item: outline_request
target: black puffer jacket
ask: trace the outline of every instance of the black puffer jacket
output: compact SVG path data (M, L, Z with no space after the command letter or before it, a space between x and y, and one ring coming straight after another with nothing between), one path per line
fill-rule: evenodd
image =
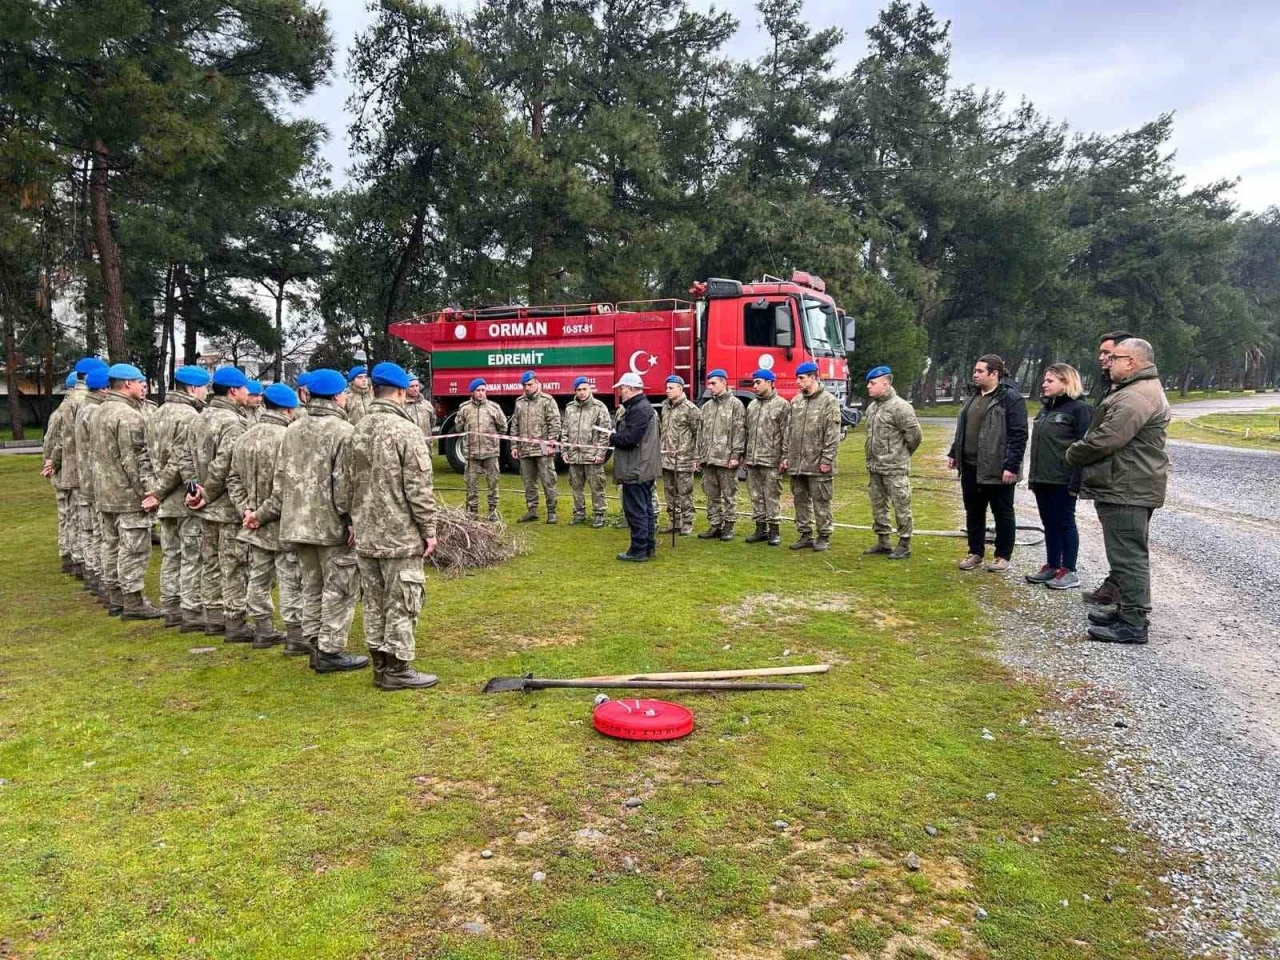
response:
M988 407L980 430L977 455L977 482L981 484L999 484L1003 482L1002 472L1020 473L1028 438L1028 420L1024 400L1017 386L1010 381L1002 380L994 391L995 395ZM966 400L958 416L954 440L949 454L959 465L964 462L964 445L967 417L976 394L972 394Z
M1034 422L1031 445L1030 464L1028 480L1031 487L1068 485L1073 492L1078 492L1081 481L1080 469L1067 464L1065 457L1067 448L1086 434L1093 415L1092 407L1082 399L1074 399L1064 395L1042 399L1042 408Z
M609 438L610 445L615 446L614 477L617 483L641 483L656 480L662 473L662 454L657 413L646 396L639 394L626 401L618 411L616 428Z

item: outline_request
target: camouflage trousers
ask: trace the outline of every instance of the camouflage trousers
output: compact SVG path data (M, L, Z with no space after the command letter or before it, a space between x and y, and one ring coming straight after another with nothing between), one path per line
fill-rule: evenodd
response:
M103 581L109 588L117 587L125 593L142 592L151 556L151 516L141 511L122 513L102 513L102 541Z
M240 527L238 523L203 520L202 553L203 558L202 585L203 606L206 616L223 612L228 616L243 616L245 612L245 596L247 584L247 546L236 539Z
M528 510L536 512L538 505L538 486L541 485L546 501L548 514L555 513L557 508L557 479L554 456L522 456L518 461Z
M272 589L276 581L277 569L277 553L246 542L245 546L248 556L248 569L245 608L246 615L254 620L272 620L273 614Z
M913 529L910 478L904 474L886 474L871 472L869 476L869 491L873 520L873 532L879 535L888 535L892 529L890 525L890 502L897 522L897 530L899 538L911 538Z
M410 661L415 658L415 626L425 599L425 578L422 557L382 558L359 556L358 560L364 608L363 620L366 646L372 651L383 651L401 660Z
M498 506L499 460L497 456L480 459L467 459L465 471L466 501L467 511L473 516L478 516L479 490L480 477L484 476L486 480L489 512L489 519L497 519Z
M573 518L586 519L586 487L590 488L593 513L598 517L604 517L607 511L605 488L606 484L605 471L603 464L570 464L568 470L573 502Z
M753 521L758 524L777 523L781 512L781 496L782 490L781 477L776 467L749 465L747 469L747 485L751 503Z
M795 505L795 519L797 531L801 536L813 534L815 519L817 535L823 537L830 537L834 529L832 502L834 482L832 475L791 475L790 485Z
M732 527L736 520L737 484L737 469L711 465L703 465L703 489L707 502L707 517L710 528Z
M201 609L203 601L201 590L203 560L201 556L204 521L197 517L161 517L160 522L161 558L160 581L160 594L162 605L180 605L183 609L194 612Z
M677 530L688 532L692 530L695 517L695 511L693 499L694 474L690 471L663 470L663 491L667 512Z
M100 577L102 570L102 554L101 547L102 539L100 515L93 504L80 497L77 503L77 533L79 550L87 572Z
M357 559L352 548L345 544L324 546L297 543L294 548L298 558L302 592L302 625L304 637L316 640L321 650L327 652L341 652L345 650L360 591Z
M57 513L57 537L59 553L61 557L70 557L74 561L78 559L78 539L75 533L75 519L74 490L55 488L55 497Z
M296 551L282 549L276 555L276 573L280 614L283 621L286 625L300 626L302 622L303 600L300 565Z

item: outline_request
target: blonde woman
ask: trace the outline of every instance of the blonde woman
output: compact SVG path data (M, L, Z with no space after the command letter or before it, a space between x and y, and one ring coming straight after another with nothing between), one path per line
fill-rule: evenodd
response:
M1042 524L1045 532L1046 562L1038 572L1026 575L1029 583L1042 583L1050 589L1072 589L1080 586L1076 570L1079 539L1075 516L1075 508L1081 479L1079 470L1068 465L1065 459L1066 448L1085 435L1091 422L1092 408L1081 398L1082 386L1078 371L1068 364L1056 363L1046 368L1042 384L1042 408L1035 420L1031 446L1029 485L1035 495Z

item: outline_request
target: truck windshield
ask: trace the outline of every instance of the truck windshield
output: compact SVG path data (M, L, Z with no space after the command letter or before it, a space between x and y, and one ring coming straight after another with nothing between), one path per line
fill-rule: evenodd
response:
M805 343L813 354L820 356L843 356L844 352L842 333L836 312L831 305L805 297L803 301L804 309Z

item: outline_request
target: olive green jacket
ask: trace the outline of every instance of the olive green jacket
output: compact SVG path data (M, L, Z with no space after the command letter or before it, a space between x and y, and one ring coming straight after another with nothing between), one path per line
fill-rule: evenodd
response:
M666 399L658 408L660 415L660 436L662 452L662 469L677 472L693 472L698 446L698 440L701 427L701 410L686 396L674 403Z
M178 451L181 475L185 483L196 482L203 488L203 496L206 502L196 513L201 519L212 522L235 523L240 521L241 515L227 494L226 481L230 470L233 445L245 430L246 424L236 403L224 396L213 396L202 414L190 421L187 443Z
M151 482L145 471L145 418L140 409L140 404L119 392L107 392L95 419L91 437L96 506L101 513L137 513L142 511L141 503Z
M727 468L731 460L741 463L745 454L746 442L746 414L744 404L735 396L727 391L716 398L708 398L701 408L701 423L698 436L699 446L698 462Z
M580 403L576 397L567 402L562 418L561 441L581 446L562 447L562 458L566 463L589 464L605 454L609 433L613 428L613 419L604 403L595 397L589 397L585 403ZM592 427L602 427L606 432L596 432Z
M744 463L750 466L765 466L777 469L786 455L786 442L791 409L790 404L774 392L766 399L754 398L747 407L745 419L746 435Z
M307 405L307 416L297 420L287 428L280 449L270 497L255 513L261 522L280 519L279 537L282 544L294 543L324 546L335 546L346 542L348 518L337 508L335 501L336 476L343 461L353 430L342 407L329 398L314 397Z
M204 404L192 396L177 390L172 390L167 393L159 412L147 422L148 451L154 473L151 491L162 501L157 514L162 518L184 518L194 515L184 502L186 491L182 476L181 459L189 444L191 427L199 417Z
M507 417L497 403L486 398L481 404L470 398L458 409L455 419L455 432L469 434L458 438L463 459L482 460L499 456L501 440L496 435L507 434Z
M1167 487L1169 464L1165 443L1170 414L1156 365L1149 365L1121 381L1102 399L1085 436L1067 449L1066 462L1082 469L1080 497L1106 503L1156 508L1163 505Z
M788 473L799 476L810 475L830 476L836 474L836 464L842 424L839 402L833 394L824 389L819 389L811 397L800 390L792 400L787 447ZM825 464L831 469L825 475L820 468Z
M280 448L290 421L281 411L264 409L257 423L249 427L234 443L227 481L228 494L240 514L256 510L270 499L277 470ZM277 516L264 520L258 516L259 526L255 531L243 527L236 536L238 540L274 552L279 550L279 525Z
M886 475L909 475L912 456L922 442L922 431L913 407L891 387L881 397L869 399L866 410L865 462L868 472Z

